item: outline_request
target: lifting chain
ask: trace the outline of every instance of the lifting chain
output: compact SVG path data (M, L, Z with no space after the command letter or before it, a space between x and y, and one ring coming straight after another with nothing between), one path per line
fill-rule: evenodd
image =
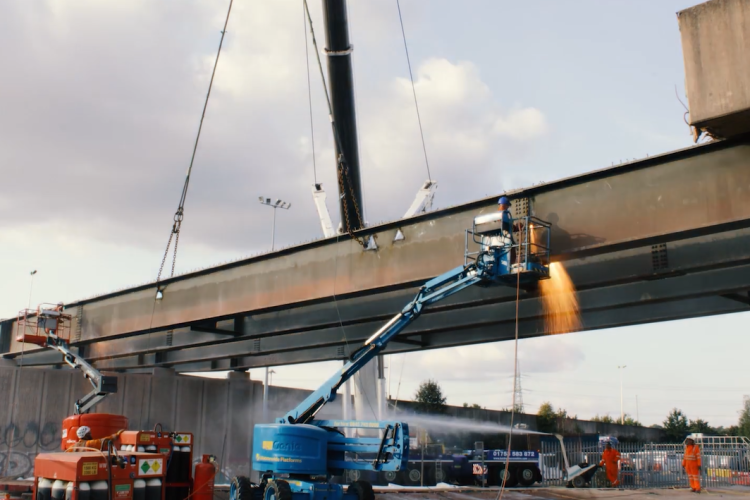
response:
M170 277L173 277L175 269L176 263L177 248L179 241L181 223L184 217L184 211L183 207L180 207L175 214L173 226L168 241L161 263L157 277L157 283L160 279L169 251L169 250L173 237L175 238L175 244Z
M360 226L363 226L363 220L350 180L347 175L346 187L344 184L344 172L346 168L346 165L343 154L340 153L338 157L338 171L339 191L343 197L348 185L348 190L350 198L356 212ZM349 212L345 202L343 212L347 233L364 248L366 248L366 242L353 234L349 218Z

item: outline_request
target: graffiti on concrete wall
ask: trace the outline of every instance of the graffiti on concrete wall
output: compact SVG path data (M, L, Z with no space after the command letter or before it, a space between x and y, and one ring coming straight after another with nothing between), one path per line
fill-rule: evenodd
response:
M24 424L12 423L3 428L0 434L0 476L17 477L29 477L33 475L33 469L34 459L39 452L59 450L61 441L60 430L60 424L56 422L47 422L41 426L36 422L31 421Z
M28 478L33 476L33 465L36 452L31 452L27 453L23 452L13 451L9 453L0 451L0 461L2 472L0 477Z

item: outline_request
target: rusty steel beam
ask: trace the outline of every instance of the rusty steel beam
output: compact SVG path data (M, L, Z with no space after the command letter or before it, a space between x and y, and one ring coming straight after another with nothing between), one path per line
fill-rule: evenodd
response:
M750 289L750 230L675 243L667 253L672 262L668 269L655 269L650 249L625 251L602 258L588 258L568 263L570 274L580 286L579 296L583 317L582 329L593 329L590 319L617 309L645 305L655 310L662 306L669 310L677 302L731 295ZM179 340L184 335L192 335L188 330L174 331L168 346L163 337L150 336L91 344L86 354L101 369L128 369L154 365L177 367L180 371L197 362L210 362L219 367L224 367L220 360L251 356L257 361L273 355L297 358L296 352L307 353L317 349L357 346L388 319L409 298L401 292L392 292L401 295L383 304L350 311L351 304L345 302L333 307L358 317L357 321L314 323L300 323L316 312L319 319L328 319L312 308L301 308L298 319L287 317L286 311L245 321L246 327L252 320L253 328L246 328L243 336L204 341L194 338ZM496 289L491 297L477 288L436 307L428 308L420 319L398 338L405 344L418 345L417 349L430 349L444 346L448 339L436 343L434 339L452 335L459 344L468 338L464 332L479 330L486 341L506 340L500 329L493 329L492 324L504 327L513 323L515 305L512 290ZM519 306L519 316L522 322L541 322L541 309L536 294L523 293ZM38 360L27 352L26 363L46 364L50 362L50 355L43 352ZM645 318L630 316L627 324L637 323ZM543 334L545 330L539 329L526 335ZM415 349L393 346L400 351ZM726 309L722 299L721 311Z
M464 233L475 216L495 209L495 197L359 231L359 236L376 236L378 251L366 251L346 236L319 241L160 282L164 298L157 301L155 283L67 305L81 325L79 345L91 344L91 355L98 357L126 353L139 336L148 333L160 338L166 330L174 330L174 340L198 323L217 324L217 331L185 333L187 347L207 341L235 340L230 331L243 332L235 338L243 340L248 333L271 337L280 333L274 327L255 333L254 318L294 316L296 311L308 314L307 324L299 327L313 335L316 328L326 328L324 317L330 322L332 296L359 305L345 321L373 321L368 305L386 315L403 293L410 294L414 287L463 261ZM528 199L534 215L553 223L552 244L555 259L566 259L571 266L583 261L594 267L611 264L585 260L604 255L621 255L617 265L627 267L627 257L616 253L637 249L645 255L652 244L680 242L709 235L727 234L750 225L750 145L742 141L726 141L696 147L515 192L508 194L515 199ZM508 291L470 290L451 307L465 307L459 304L495 299ZM224 322L243 317L242 330ZM13 353L22 350L13 338L8 349ZM695 266L701 263L701 255L686 258ZM392 241L398 229L405 235L404 241Z

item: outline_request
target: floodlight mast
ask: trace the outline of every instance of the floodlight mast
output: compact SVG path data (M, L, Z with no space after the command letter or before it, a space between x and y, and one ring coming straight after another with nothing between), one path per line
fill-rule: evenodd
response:
M259 196L259 200L261 204L273 208L273 214L272 237L272 246L271 251L273 251L275 247L275 233L276 213L276 209L280 208L287 210L291 207L291 203L286 202L280 199L276 199L273 203L271 198L264 198L263 196Z

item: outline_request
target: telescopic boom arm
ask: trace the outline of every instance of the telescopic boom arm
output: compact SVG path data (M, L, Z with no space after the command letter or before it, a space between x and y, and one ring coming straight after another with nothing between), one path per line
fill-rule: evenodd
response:
M52 333L48 336L47 346L62 353L64 361L73 368L81 370L93 387L93 390L75 403L75 414L81 414L86 413L90 410L109 394L117 392L117 377L103 375L95 368L84 359L68 349L67 344Z
M391 340L402 331L420 315L424 307L439 301L485 279L483 271L474 264L458 267L424 284L414 299L400 312L368 339L363 346L352 355L349 362L342 368L341 372L332 377L295 408L278 421L278 423L309 423L325 404L335 399L338 388L348 380L368 362L383 351Z

